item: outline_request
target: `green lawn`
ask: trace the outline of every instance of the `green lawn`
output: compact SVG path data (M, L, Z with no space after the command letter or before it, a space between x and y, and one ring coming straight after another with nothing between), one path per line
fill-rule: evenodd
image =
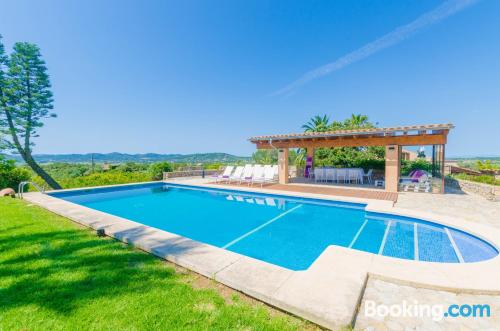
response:
M83 228L68 220L20 200L0 197L0 330L167 330L178 329L201 330L213 329L226 330L232 329L251 330L282 330L314 328L310 323L274 311L263 305L244 298L193 273L176 271L164 261L109 238L98 238L90 230Z

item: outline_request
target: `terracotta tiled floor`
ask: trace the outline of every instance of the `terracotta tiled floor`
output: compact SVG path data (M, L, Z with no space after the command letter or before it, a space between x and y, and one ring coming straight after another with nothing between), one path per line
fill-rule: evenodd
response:
M286 185L282 184L271 184L263 186L265 189L276 190L305 193L322 194L336 196L340 196L360 198L382 200L397 201L398 194L381 190L374 190L352 189L347 188L307 185L296 185L290 184ZM218 183L219 185L232 186L238 187L238 184L225 184ZM260 185L256 186L260 188Z

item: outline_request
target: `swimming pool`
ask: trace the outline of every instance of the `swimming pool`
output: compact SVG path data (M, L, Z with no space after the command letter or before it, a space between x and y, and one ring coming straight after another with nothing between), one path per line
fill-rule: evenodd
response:
M220 189L213 189L173 184L154 183L103 188L49 193L52 196L104 212L118 216L257 259L293 270L306 270L329 245L337 245L370 253L404 259L434 262L463 263L483 261L498 256L498 251L490 244L476 237L453 228L412 218L365 211L367 205L316 199L306 199L284 196L253 193Z

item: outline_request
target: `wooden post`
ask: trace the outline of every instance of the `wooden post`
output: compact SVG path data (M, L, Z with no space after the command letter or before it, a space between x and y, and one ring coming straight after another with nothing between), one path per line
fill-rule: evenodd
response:
M400 146L396 145L387 145L385 151L385 190L391 192L397 192L398 190L400 169L401 155L401 150Z
M279 149L278 156L278 171L279 183L282 184L287 184L289 181L289 171L288 166L289 160L288 162L289 156L289 151L286 147L285 149Z

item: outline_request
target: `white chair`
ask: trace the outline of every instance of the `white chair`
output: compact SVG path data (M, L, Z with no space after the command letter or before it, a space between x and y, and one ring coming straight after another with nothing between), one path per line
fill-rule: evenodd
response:
M371 184L373 181L373 176L372 178L373 173L373 169L369 169L367 173L364 173L363 171L363 179L366 178L368 183Z
M341 168L336 170L336 181L340 183L341 178L345 184L346 180L348 177L347 169Z
M331 168L327 168L326 170L325 168L325 180L326 182L331 181L333 182L335 179L335 169Z
M324 177L324 169L322 168L315 168L314 171L315 182L322 181L323 181Z
M240 184L243 182L250 184L252 180L253 173L257 167L263 167L260 165L256 165L254 166L249 164L245 166L243 173L240 179L239 184Z
M227 166L222 174L214 175L213 178L215 178L216 183L220 180L228 180L234 168L234 166Z
M244 167L242 166L237 166L234 172L228 179L228 183L230 183L234 180L235 181L241 181L241 178L243 173Z
M348 179L350 184L353 180L356 183L360 183L362 178L359 169L348 169Z

